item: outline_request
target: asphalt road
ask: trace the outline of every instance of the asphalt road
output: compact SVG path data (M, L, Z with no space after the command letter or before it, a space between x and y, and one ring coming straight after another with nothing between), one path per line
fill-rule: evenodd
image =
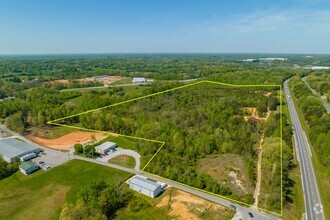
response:
M242 206L231 202L225 199L200 191L199 190L182 185L176 182L153 175L148 174L138 170L128 168L102 161L84 157L78 156L74 156L75 159L83 160L118 169L135 174L161 182L168 184L170 186L197 196L208 200L224 206L229 207L230 204L234 204L237 208L237 212L242 216L243 220L251 219L248 214L249 211L254 215L253 219L264 220L275 220L280 219L269 214L247 207Z
M311 152L307 137L301 126L296 109L291 97L292 97L288 88L288 84L289 80L284 82L284 89L292 122L294 131L294 135L295 143L297 150L297 154L300 165L304 195L305 207L306 210L305 219L310 220L321 220L325 219L323 212L323 206L322 206L317 185L314 171L311 159Z

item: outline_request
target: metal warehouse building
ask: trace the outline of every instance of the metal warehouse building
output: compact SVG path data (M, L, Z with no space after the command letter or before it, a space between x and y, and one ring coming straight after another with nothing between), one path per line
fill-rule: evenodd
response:
M27 154L36 153L37 155L40 151L40 149L36 148L33 146L27 143L15 138L8 138L0 140L0 155L2 155L3 159L9 163L10 163L14 162L15 158L19 158Z
M147 82L145 78L137 77L133 78L133 82L132 80L133 84L146 84Z
M138 176L133 178L129 181L129 184L131 189L148 196L153 198L157 196L158 194L162 192L162 190L161 185Z
M104 143L96 147L95 146L95 151L101 154L104 154L108 152L112 149L115 149L117 146L117 144L113 142L104 142Z

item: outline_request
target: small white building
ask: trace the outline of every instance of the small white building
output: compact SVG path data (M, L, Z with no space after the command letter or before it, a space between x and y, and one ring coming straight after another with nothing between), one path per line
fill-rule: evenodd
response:
M102 144L95 147L95 150L97 153L104 154L108 152L112 149L115 149L117 146L117 144L113 142L106 142L102 143Z
M20 157L20 161L23 162L31 159L37 157L37 154L33 152L33 153L26 154Z
M132 80L133 84L146 84L147 82L145 78L140 77L137 77L133 78L133 82Z
M131 189L138 192L148 196L154 198L159 194L163 191L162 190L161 185L149 180L143 178L138 176L137 176L129 180L130 189Z

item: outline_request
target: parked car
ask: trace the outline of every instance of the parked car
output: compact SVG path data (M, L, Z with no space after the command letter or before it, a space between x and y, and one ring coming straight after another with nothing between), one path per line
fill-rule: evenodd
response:
M43 161L39 161L38 164L41 165L45 165L45 162Z
M48 164L44 169L47 170L51 168Z
M98 155L97 158L104 158L100 155Z
M252 213L250 212L247 214L251 217L249 218L253 218L254 217Z
M161 186L162 190L163 189L167 187L167 184L166 183L162 183Z
M232 204L230 204L229 208L230 206L230 209L236 210L236 206L235 206Z
M101 154L101 156L105 157L106 155L105 154Z

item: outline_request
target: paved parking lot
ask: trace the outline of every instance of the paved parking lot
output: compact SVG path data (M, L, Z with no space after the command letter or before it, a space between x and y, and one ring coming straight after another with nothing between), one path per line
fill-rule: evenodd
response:
M130 150L125 149L117 147L115 152L108 152L108 155L105 156L101 158L97 158L98 161L107 162L112 158L121 155L127 155L131 156L135 159L136 163L135 169L138 170L140 169L140 156L136 151Z
M37 157L31 160L31 161L36 162L39 166L38 162L43 161L45 162L45 165L40 167L42 167L42 168L48 165L51 167L53 167L57 166L66 162L70 159L73 159L71 155L69 156L67 152L62 152L50 149L44 148L44 153L47 155L44 155L40 153L40 157Z

